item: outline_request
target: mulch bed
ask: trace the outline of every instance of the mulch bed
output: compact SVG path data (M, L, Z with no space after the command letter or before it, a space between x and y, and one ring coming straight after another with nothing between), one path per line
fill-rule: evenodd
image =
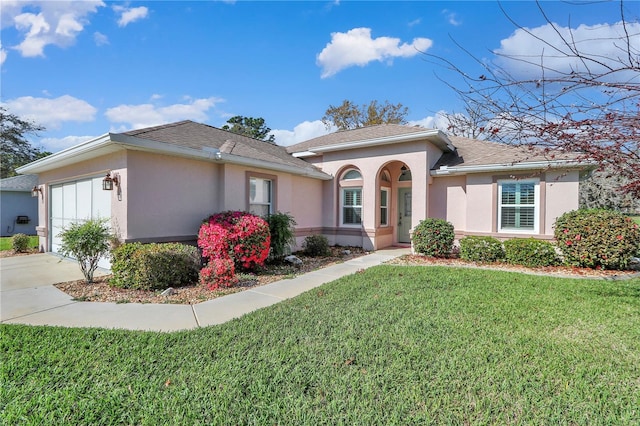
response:
M562 277L577 278L608 279L620 279L636 277L640 277L639 271L629 271L607 270L560 266L555 266L531 268L522 266L503 263L484 263L464 261L458 258L436 258L418 255L404 255L387 262L388 264L405 265L433 265L463 267L510 271L531 274Z
M303 261L303 265L298 268L287 263L267 264L264 270L257 274L253 280L247 280L227 289L211 290L197 284L173 288L173 294L167 295L161 295L162 291L150 291L123 289L108 286L110 275L95 278L94 283L88 284L83 280L54 284L57 288L79 301L127 303L184 304L196 304L230 294L265 285L270 283L302 274L368 254L368 252L356 247L332 247L331 255L327 257L308 257L299 253L295 254ZM346 250L350 250L350 254L342 254Z
M79 301L108 302L123 303L194 304L263 285L305 273L368 254L368 252L356 247L332 247L332 254L327 257L309 257L297 254L303 261L303 265L299 268L286 264L270 264L252 280L242 282L231 288L213 291L194 283L194 285L174 288L172 295L161 296L162 291L149 291L122 289L108 286L110 275L95 278L95 283L87 284L82 280L54 284L57 288ZM640 277L640 273L636 271L623 271L601 270L562 266L531 268L503 263L481 263L464 261L458 258L435 258L418 255L403 255L386 263L396 265L419 265L428 266L432 265L479 268L561 277L601 279L620 279ZM10 251L0 252L0 257L24 255L38 253L35 249L31 252L17 253ZM350 254L342 254L345 249L350 250Z

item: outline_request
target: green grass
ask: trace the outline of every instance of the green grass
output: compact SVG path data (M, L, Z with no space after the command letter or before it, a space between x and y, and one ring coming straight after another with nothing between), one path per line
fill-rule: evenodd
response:
M621 281L571 280L483 270L384 265L331 283L292 299L219 326L167 334L150 332L1 325L0 424L283 424L558 424L621 425L640 424L640 279Z
M0 237L0 251L11 250L12 248L12 244L11 237ZM38 236L30 236L29 247L30 248L37 248L39 243L39 239Z
M640 216L631 216L632 220L633 220L637 223L640 224Z

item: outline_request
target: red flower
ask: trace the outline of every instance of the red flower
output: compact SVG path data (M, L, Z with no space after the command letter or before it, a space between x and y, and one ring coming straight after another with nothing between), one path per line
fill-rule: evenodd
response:
M575 240L578 241L582 240L581 239L581 235L579 234L575 236Z
M618 235L616 238L621 241L622 240L625 238L621 235Z

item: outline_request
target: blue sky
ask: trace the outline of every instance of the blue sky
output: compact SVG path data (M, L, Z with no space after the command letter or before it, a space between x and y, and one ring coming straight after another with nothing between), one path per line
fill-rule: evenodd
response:
M35 121L47 127L33 143L54 152L101 134L189 119L221 127L233 115L263 117L276 136L276 143L287 145L327 133L320 120L329 105L339 105L345 98L362 105L372 100L400 103L409 108L409 123L432 127L442 125L437 111L457 112L463 109L452 90L435 76L455 82L455 75L428 60L422 52L444 57L472 73L476 70L471 59L456 46L452 39L483 60L494 61L496 49L509 54L541 54L542 45L519 31L504 15L495 1L425 1L395 2L335 1L328 2L200 1L1 1L1 103L12 113ZM596 44L589 40L610 36L620 18L619 2L541 2L550 19L562 27L571 28L581 43L591 43L593 51L606 57L617 53L613 43ZM522 25L550 39L556 37L533 1L501 3L509 16ZM626 13L638 19L640 2L626 2Z

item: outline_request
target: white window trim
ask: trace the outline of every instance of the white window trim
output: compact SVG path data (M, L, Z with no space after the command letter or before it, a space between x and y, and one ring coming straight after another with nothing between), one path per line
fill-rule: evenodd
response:
M380 204L380 210L381 212L383 208L386 209L386 223L382 223L382 213L380 216L380 226L383 227L387 227L389 226L390 218L389 216L390 212L389 206L390 200L390 192L389 188L385 187L381 187L380 190L381 193L384 192L386 193L386 204L384 207L382 204L382 197L381 195Z
M524 234L538 234L540 226L540 179L511 179L509 180L498 180L498 195L497 200L498 208L497 229L499 233ZM509 184L512 183L521 184L534 183L534 229L502 228L502 188L503 184ZM514 206L512 205L503 205L506 206Z
M362 196L363 197L362 187L358 187L354 186L355 187L347 187L341 188L340 197L340 203L339 207L340 211L340 226L343 227L361 228L364 222L363 217L364 212L363 207L363 201ZM353 190L356 189L360 190L361 201L362 205L358 205L348 206L349 207L359 207L361 212L361 222L357 224L344 223L344 210L345 206L344 203L345 191Z
M269 197L270 201L265 203L266 202L251 202L251 194L249 194L249 212L252 206L268 206L268 216L274 213L273 205L274 191L274 183L273 179L265 178L254 176L249 176L249 186L252 179L256 181L256 186L259 181L270 181L269 190Z

